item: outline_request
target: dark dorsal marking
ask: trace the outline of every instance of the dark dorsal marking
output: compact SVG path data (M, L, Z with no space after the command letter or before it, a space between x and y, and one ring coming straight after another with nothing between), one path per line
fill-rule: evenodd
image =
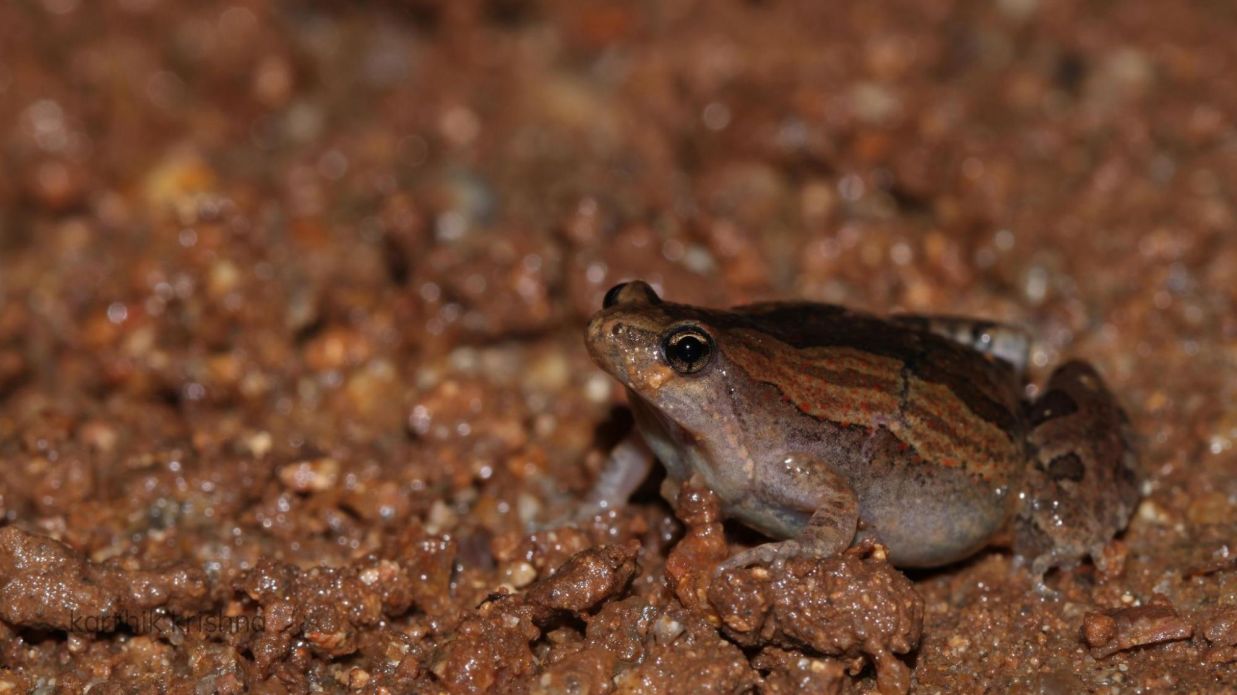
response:
M1029 410L1028 417L1031 427L1036 427L1048 420L1070 415L1078 411L1078 404L1068 393L1059 389L1053 389L1044 394L1041 398L1037 399Z
M722 329L748 328L764 333L795 348L847 347L900 361L907 366L910 374L925 381L948 386L975 416L1006 430L1013 430L1018 425L1016 415L1007 406L997 400L987 386L1004 378L1008 365L972 358L974 351L950 339L865 313L834 305L802 302L782 302L749 305L726 312L690 309L704 322ZM983 378L976 378L975 370L984 370Z
M1047 464L1047 474L1055 481L1068 480L1076 482L1083 480L1085 472L1085 467L1080 457L1075 452L1055 457Z

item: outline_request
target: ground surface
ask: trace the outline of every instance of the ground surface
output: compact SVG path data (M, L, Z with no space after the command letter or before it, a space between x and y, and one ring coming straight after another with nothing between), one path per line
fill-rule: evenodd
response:
M0 680L12 692L245 691L792 692L797 688L939 692L1232 692L1237 681L1237 129L1237 10L1225 2L998 0L994 2L441 2L305 3L22 0L0 3ZM531 524L570 512L629 423L618 389L586 359L580 329L611 283L641 276L677 300L717 305L786 296L902 310L977 314L1026 324L1037 333L1036 376L1067 355L1095 361L1129 410L1142 441L1146 496L1115 554L1120 572L1100 577L1091 565L1049 577L1058 599L1043 600L1007 553L989 551L960 566L904 578L869 551L767 574L743 571L709 587L701 568L727 550L706 494L681 500L678 518L652 489L592 528L526 534Z

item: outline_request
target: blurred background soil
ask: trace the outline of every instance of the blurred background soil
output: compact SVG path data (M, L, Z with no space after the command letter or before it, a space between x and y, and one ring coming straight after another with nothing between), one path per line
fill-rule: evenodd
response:
M617 386L590 363L580 341L583 322L615 281L643 277L676 301L723 305L760 299L805 298L873 309L975 314L1033 328L1036 377L1069 355L1093 360L1128 408L1142 442L1145 498L1114 554L1122 571L1101 577L1090 564L1048 578L1059 597L1042 599L1008 553L991 550L959 566L909 576L922 600L922 640L906 659L914 692L1231 692L1237 688L1237 101L1237 5L1203 1L594 2L497 0L273 3L172 0L9 0L0 6L0 691L31 692L491 692L872 691L878 682L863 655L741 639L667 587L667 556L685 530L652 488L591 527L527 532L576 506L629 421Z

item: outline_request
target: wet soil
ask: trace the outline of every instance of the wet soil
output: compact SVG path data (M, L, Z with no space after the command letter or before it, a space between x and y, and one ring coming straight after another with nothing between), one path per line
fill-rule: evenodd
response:
M335 3L19 0L0 5L0 690L16 692L903 692L1233 692L1237 687L1237 94L1237 11L1225 3L909 0L881 3L464 1ZM620 389L587 359L581 327L612 283L637 276L677 301L717 305L800 297L873 309L980 315L1030 327L1036 379L1068 356L1092 360L1131 413L1146 475L1141 503L1101 574L1089 563L1048 576L1052 597L1034 592L1028 572L999 548L939 571L900 573L872 546L826 560L712 574L717 561L759 537L719 521L709 492L687 488L673 506L649 483L628 506L574 527L546 527L577 509L610 448L631 426Z

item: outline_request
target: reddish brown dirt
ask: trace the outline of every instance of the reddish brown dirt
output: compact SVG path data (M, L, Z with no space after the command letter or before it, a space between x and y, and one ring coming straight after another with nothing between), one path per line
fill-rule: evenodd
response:
M0 4L0 689L16 692L794 692L1233 692L1237 685L1237 104L1237 12L1224 2L1010 0L861 2L606 2L478 0L345 3L29 0ZM771 298L807 298L875 309L973 314L1025 324L1036 333L1036 378L1069 355L1094 361L1127 407L1141 440L1145 496L1103 576L1089 564L1048 577L1056 597L1041 597L1009 554L995 549L945 570L900 574L872 547L829 560L711 575L711 565L753 534L719 524L709 494L688 489L675 512L648 487L631 504L583 528L534 529L575 509L628 420L619 389L586 358L580 330L610 284L641 276L678 301L719 305Z

